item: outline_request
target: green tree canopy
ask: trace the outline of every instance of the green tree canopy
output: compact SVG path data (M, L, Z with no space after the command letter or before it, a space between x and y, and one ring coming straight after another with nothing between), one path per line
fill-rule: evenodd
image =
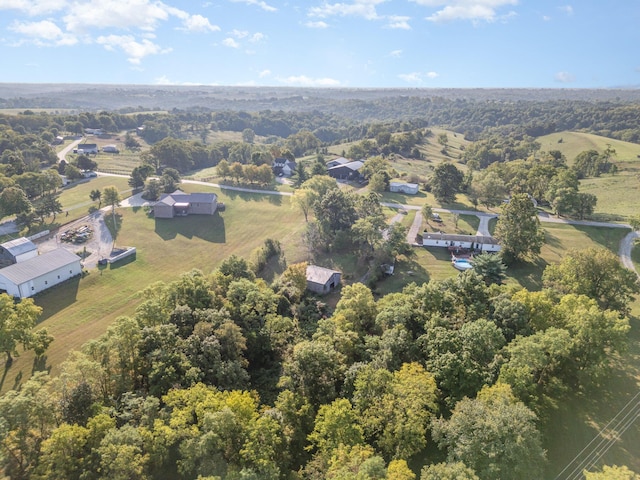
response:
M543 274L543 283L545 287L551 288L561 293L571 293L585 295L597 301L600 308L617 310L623 313L627 313L631 302L640 291L640 283L635 273L625 268L615 254L603 248L591 248L581 250L573 249L565 253L560 263L547 266Z
M509 203L503 206L501 214L496 225L495 235L499 240L502 247L501 254L504 261L508 264L538 255L544 242L544 233L540 224L535 207L527 194L516 194L510 199Z

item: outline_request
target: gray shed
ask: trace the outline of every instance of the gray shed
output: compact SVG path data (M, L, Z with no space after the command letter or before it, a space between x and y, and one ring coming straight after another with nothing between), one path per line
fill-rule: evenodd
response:
M329 292L340 284L341 278L341 272L318 266L312 265L308 265L306 271L307 289L315 293L324 294Z

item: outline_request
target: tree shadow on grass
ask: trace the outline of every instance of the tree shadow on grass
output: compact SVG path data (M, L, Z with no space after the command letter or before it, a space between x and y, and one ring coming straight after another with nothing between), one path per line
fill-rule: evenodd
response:
M589 226L575 225L575 229L583 233L595 243L607 249L616 254L618 253L620 242L631 230L627 228L606 228Z
M32 370L31 372L32 376L35 372L44 371L50 373L52 366L47 364L47 355L41 355L39 356L35 356L33 360Z
M274 205L282 205L282 195L275 194L267 192L272 192L272 190L268 190L264 193L254 192L244 192L236 190L224 189L222 194L232 200L239 198L242 200L247 202L252 201L263 201L267 196L269 202Z
M166 241L173 240L179 235L188 238L199 238L208 242L215 243L226 243L226 237L224 219L217 212L213 215L194 215L164 219L155 218L155 233Z
M507 275L513 278L524 288L530 291L539 291L542 287L542 274L549 263L543 258L539 257L534 260L529 262L517 262L508 266L507 271Z
M116 240L119 233L122 227L122 215L118 213L113 214L110 212L105 212L104 217L104 221L114 241Z

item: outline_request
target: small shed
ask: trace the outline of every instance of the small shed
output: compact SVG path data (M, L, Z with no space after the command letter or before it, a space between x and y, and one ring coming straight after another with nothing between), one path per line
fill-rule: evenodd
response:
M326 268L314 265L308 265L306 271L307 289L318 294L324 294L328 293L339 285L341 280L341 272Z
M82 273L82 268L79 257L73 253L63 248L59 248L16 264L0 269L0 289L15 297L22 298L30 297Z
M30 240L24 237L22 237L0 244L0 260L6 264L13 264L21 262L37 256L38 253L36 245Z
M418 193L419 189L419 185L414 183L398 182L390 182L390 191L392 192L408 194L414 195Z

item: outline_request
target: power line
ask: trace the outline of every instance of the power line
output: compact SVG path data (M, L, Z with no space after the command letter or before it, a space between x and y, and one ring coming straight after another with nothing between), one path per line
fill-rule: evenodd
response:
M589 468L594 465L635 421L640 415L640 391L626 403L626 404L578 454L567 465L555 478L557 480L564 479L568 480L581 478L582 473L585 468ZM569 474L564 475L567 470L574 464L576 465ZM584 458L580 460L584 453Z

